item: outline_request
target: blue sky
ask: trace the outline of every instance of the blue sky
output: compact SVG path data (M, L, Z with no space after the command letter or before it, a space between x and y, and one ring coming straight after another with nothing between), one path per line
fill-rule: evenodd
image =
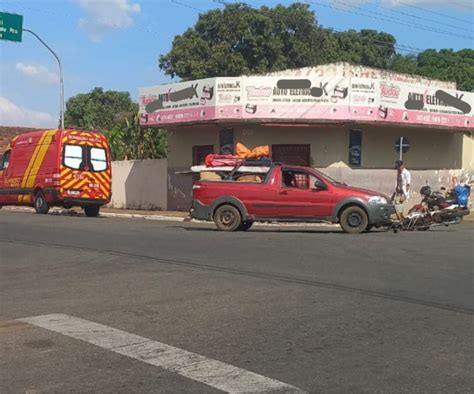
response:
M24 15L24 26L38 33L61 57L64 67L66 99L76 94L90 91L97 86L112 90L129 91L133 99L137 99L138 87L165 83L171 80L158 69L158 56L170 49L172 38L196 22L199 12L222 6L218 0L1 0L0 11ZM396 36L398 44L409 46L421 50L428 48L473 48L473 40L463 36L473 36L474 12L472 0L308 0L321 25L339 30L370 28L386 31ZM29 34L24 31L22 43L0 41L0 125L48 127L56 125L59 114L59 99L58 68L51 54ZM246 2L252 6L283 4L289 4L294 1L250 0Z

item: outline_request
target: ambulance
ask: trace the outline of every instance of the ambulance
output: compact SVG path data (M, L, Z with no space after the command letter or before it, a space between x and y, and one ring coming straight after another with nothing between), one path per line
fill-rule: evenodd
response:
M106 137L99 132L68 129L39 130L38 131L22 134L13 138L8 149L0 160L0 206L11 205L33 206L38 214L47 214L51 206L59 206L68 209L75 206L82 207L88 217L98 216L101 207L109 202L111 198L111 161L110 148Z

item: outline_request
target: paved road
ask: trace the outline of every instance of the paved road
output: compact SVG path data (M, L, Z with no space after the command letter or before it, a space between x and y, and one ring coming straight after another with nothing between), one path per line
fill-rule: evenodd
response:
M474 313L473 266L474 224L410 233L375 232L352 236L328 229L258 228L246 233L221 233L208 226L125 219L48 216L0 211L0 391L5 393L68 392L218 392L239 383L242 387L296 389L312 392L474 392L473 317ZM172 349L153 358L146 353L153 347L161 352L168 344ZM147 352L121 343L130 340L144 346ZM36 320L17 319L42 316Z

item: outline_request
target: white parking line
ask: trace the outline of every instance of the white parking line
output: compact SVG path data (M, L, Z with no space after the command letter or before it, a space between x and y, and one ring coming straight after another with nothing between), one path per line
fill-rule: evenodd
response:
M226 392L237 393L266 392L302 392L302 390L295 387L219 361L156 341L100 324L64 314L51 314L19 319L17 320L71 337L158 367Z

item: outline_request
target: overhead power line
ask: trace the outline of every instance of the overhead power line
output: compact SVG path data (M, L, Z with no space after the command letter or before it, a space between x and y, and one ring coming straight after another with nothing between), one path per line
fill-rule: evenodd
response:
M350 9L339 8L328 4L324 4L310 0L306 0L307 3L313 4L317 6L328 8L336 10L340 12L349 13L353 15L358 15L381 21L394 23L405 26L421 30L434 32L439 34L472 40L474 37L445 30L442 30L427 26L423 25L414 25L405 21L395 18L389 16L385 14L372 11L361 12L356 10L360 10L362 8ZM334 0L337 3L347 6L352 7L353 5L345 2Z
M473 24L472 21L468 21L468 20L444 14L418 6L400 1L398 1L398 4L400 4L406 7L407 7L421 11L426 13L426 12L431 14L436 15L439 17L447 18L453 20L471 25Z
M461 30L466 31L470 33L472 33L472 29L468 28L461 27L452 24L446 23L432 19L409 13L402 11L396 10L385 6L379 5L380 8L386 9L390 11L391 12L396 13L416 19L426 21L429 23L436 23L436 24L445 26L450 28L454 28L456 30Z

